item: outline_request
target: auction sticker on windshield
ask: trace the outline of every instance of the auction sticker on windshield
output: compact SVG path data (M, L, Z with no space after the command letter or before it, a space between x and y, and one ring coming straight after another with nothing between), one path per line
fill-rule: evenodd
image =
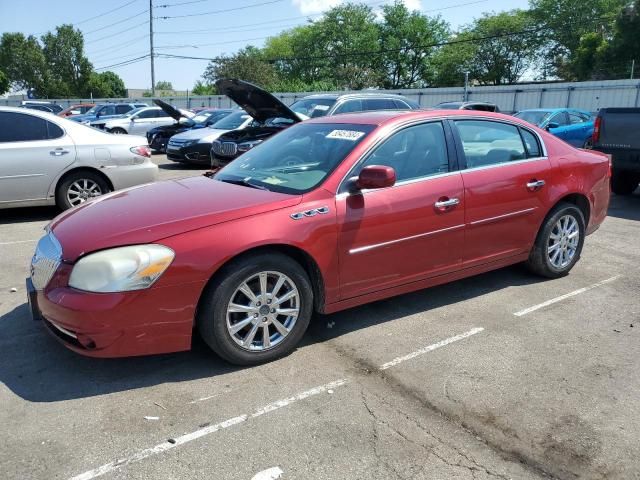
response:
M362 137L366 133L361 131L345 130L332 130L325 138L339 139L343 139L348 140L355 141Z

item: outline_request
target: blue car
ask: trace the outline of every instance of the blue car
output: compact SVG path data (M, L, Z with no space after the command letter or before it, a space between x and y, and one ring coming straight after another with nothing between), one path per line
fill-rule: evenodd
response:
M554 109L533 109L520 111L514 116L526 121L546 130L570 144L576 147L583 148L591 146L591 140L594 128L594 118L591 113L582 110L562 108Z
M89 125L90 123L99 119L105 119L117 117L127 113L132 110L135 109L149 106L145 103L109 103L105 104L100 104L95 106L85 113L86 114L68 117L68 119L82 124Z

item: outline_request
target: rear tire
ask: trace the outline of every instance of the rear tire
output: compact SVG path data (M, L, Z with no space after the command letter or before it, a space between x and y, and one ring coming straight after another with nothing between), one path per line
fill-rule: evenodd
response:
M238 365L255 365L271 361L284 356L293 351L302 338L309 324L313 309L313 290L305 270L295 261L287 256L274 252L247 256L231 263L222 270L217 279L206 288L201 299L196 320L201 336L213 351L228 362ZM288 294L290 299L281 301Z
M109 192L110 190L108 183L100 174L89 171L78 171L64 178L58 186L56 190L56 204L60 209L65 210L81 204L88 200L99 196Z
M580 257L585 235L585 221L581 210L575 205L563 202L554 207L545 220L538 234L526 264L530 271L548 278L558 278L568 274Z
M110 130L109 129L109 133L116 134L127 134L127 133L124 129L117 127Z
M629 195L633 193L638 186L639 180L637 176L631 172L617 171L614 170L611 181L611 187L613 192L618 195Z

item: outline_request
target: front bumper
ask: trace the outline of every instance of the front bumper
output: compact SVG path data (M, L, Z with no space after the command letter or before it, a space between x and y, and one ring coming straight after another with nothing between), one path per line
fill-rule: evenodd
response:
M209 166L211 165L211 159L210 155L211 145L210 143L197 143L192 145L180 147L175 147L169 144L166 149L167 159L172 161L190 163Z
M230 156L222 156L211 153L211 164L212 168L220 168L225 166L228 164L240 155Z
M69 287L55 286L55 279L51 282L53 286L42 291L35 290L30 278L26 281L29 303L34 320L41 320L51 334L68 348L82 355L105 358L135 356L176 352L190 349L195 305L191 295L185 295L183 288L160 288L122 293L100 294L79 291Z
M158 133L151 135L147 135L147 139L149 144L149 147L153 150L160 152L166 152L167 144L170 137L164 136Z

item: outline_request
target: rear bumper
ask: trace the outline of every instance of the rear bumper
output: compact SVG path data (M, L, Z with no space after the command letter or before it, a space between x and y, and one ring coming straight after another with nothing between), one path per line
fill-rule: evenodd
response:
M177 148L167 145L166 151L167 159L172 161L190 163L209 166L211 165L211 159L210 154L211 144L203 143L198 143L190 146Z
M595 150L612 156L612 165L614 170L640 173L640 150L633 150L601 147L597 145L593 147Z
M186 300L181 288L161 288L128 293L96 294L83 292L67 287L61 287L37 292L28 278L27 287L29 302L34 320L42 321L47 330L66 347L82 355L105 358L135 356L190 350L195 302Z
M118 166L114 168L108 168L100 171L106 174L116 190L152 182L156 180L158 175L158 166L153 163L150 159L145 159L144 163L138 165Z

